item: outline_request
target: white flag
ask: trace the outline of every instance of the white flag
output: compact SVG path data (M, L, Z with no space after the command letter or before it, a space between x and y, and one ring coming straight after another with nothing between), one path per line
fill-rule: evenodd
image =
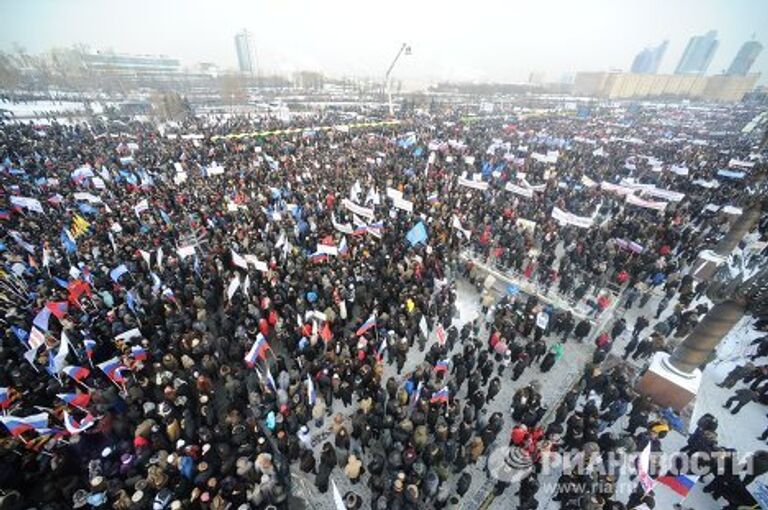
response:
M137 217L143 212L149 209L149 206L147 198L143 199L138 203L134 206L134 210Z
M239 276L235 275L231 281L228 287L227 292L227 297L230 301L237 290L239 288L240 284Z
M232 249L231 248L231 253L233 264L247 270L248 268L247 260L238 254Z

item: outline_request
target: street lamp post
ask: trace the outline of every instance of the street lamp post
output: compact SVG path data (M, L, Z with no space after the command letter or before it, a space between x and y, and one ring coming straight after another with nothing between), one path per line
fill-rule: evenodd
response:
M403 43L395 57L386 72L384 84L388 99L389 115L392 116L394 115L391 90L390 83L390 76L393 69L402 54L409 55L411 54L411 47L407 43Z

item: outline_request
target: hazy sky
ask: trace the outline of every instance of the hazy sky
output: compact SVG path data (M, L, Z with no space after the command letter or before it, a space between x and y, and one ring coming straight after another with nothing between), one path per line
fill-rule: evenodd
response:
M548 80L558 80L566 73L587 70L628 69L636 53L644 47L671 40L659 72L672 72L690 36L716 28L721 43L708 72L717 74L727 67L741 45L753 35L768 48L768 0L462 0L212 0L133 0L122 2L103 0L0 0L0 16L5 22L0 33L0 49L10 50L15 42L31 52L83 42L93 49L111 49L117 52L163 54L179 58L187 65L207 60L229 69L237 66L233 36L244 27L253 31L262 72L288 72L300 69L319 70L334 76L382 76L402 41L412 44L413 54L400 60L393 77L420 82L440 79L511 82L527 81L530 72L543 72ZM762 72L761 83L768 83L768 50L764 50L752 70Z

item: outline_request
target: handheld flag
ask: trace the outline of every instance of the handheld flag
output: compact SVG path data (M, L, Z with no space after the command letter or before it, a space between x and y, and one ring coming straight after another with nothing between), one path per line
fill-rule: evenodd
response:
M255 366L257 359L265 360L267 351L271 349L265 337L260 333L259 333L256 340L244 358L248 366L251 367Z
M120 384L124 383L126 379L123 375L122 372L129 369L122 364L116 356L110 359L96 365L114 382Z
M326 343L330 341L333 337L333 334L329 325L328 322L325 322L323 327L320 332L320 336Z
M48 330L51 311L46 307L45 307L39 311L33 320L33 325L39 329L44 331Z
M73 253L77 251L77 244L74 237L72 235L66 228L62 228L62 231L60 235L60 240L62 245L67 253Z
M441 389L433 394L430 400L431 403L447 403L449 399L449 391L447 386Z
M91 373L87 368L71 365L72 366L65 366L62 370L65 374L74 380L79 382L86 378Z
M46 309L50 311L56 318L60 320L65 317L68 311L68 303L65 301L59 301L57 302L50 302L46 303Z
M17 437L30 430L37 430L48 429L49 413L43 412L37 414L23 417L11 416L0 416L0 421L8 430L12 436Z
M95 424L95 418L89 413L79 422L76 420L65 410L64 412L63 419L66 428L69 433L73 435L78 434L86 430Z
M89 404L90 400L90 393L60 393L56 396L66 403L75 407L84 408Z
M447 360L438 360L433 369L433 371L439 373L443 372L447 372L449 368L449 361Z
M143 361L147 359L147 353L145 349L141 346L136 345L131 347L131 354L133 358L137 361Z
M368 320L359 327L355 334L357 336L362 336L368 331L376 326L376 317L374 312L368 319Z
M92 360L93 356L96 346L97 345L95 341L91 339L85 339L83 342L86 354L86 356L88 360Z
M307 390L308 400L311 406L316 403L316 397L317 397L315 388L311 377L308 373L307 378Z
M406 238L412 247L420 243L426 243L428 237L425 225L421 220L407 233Z
M129 272L128 268L125 264L121 264L110 271L110 278L116 283L118 283L121 276Z
M382 361L384 352L387 350L386 338L383 338L377 351L376 355L376 359L379 363Z
M677 476L662 476L657 479L657 481L667 486L684 498L686 498L698 480L698 476L694 475L689 475L681 474Z
M9 388L5 387L0 387L0 409L6 409L10 406L11 402Z

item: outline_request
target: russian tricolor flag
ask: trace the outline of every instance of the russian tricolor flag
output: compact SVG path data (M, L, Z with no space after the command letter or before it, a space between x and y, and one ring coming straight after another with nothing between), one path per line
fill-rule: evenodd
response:
M359 236L364 235L368 232L368 227L365 225L361 225L357 227L352 231L351 235L355 236Z
M0 421L8 430L13 436L19 436L28 431L33 430L40 430L47 429L49 416L46 412L36 414L24 417L8 416L0 416Z
M369 233L376 235L380 235L384 227L384 223L380 221L379 222L368 225L367 229Z
M85 339L83 343L85 348L87 358L92 359L96 347L96 343L94 340L90 339Z
M343 256L347 255L349 251L349 248L347 242L346 237L342 237L342 239L339 245L338 249L338 253Z
M372 314L365 323L360 326L356 332L356 336L362 336L368 331L376 326L376 318L375 314Z
M137 361L143 361L147 359L147 353L143 347L137 345L131 347L131 354L133 358Z
M56 396L68 404L75 407L84 408L89 404L90 400L90 394L86 393L61 393Z
M0 387L0 408L5 409L10 406L11 401L10 399L9 388L5 387Z
M438 391L433 394L430 400L431 403L447 403L449 399L449 392L448 387L444 387Z
M381 362L382 361L384 352L387 350L386 338L384 338L381 343L378 349L376 354L376 358L377 362Z
M694 475L686 475L682 474L677 476L662 476L657 479L657 481L667 486L681 496L686 497L690 492L698 480L698 476Z
M442 372L447 372L449 368L449 362L450 361L442 359L444 360L438 360L433 369L434 371L439 373Z
M65 409L63 419L64 423L67 430L72 435L80 433L84 431L93 426L95 422L95 418L89 413L79 422L75 420Z
M328 260L328 255L324 253L319 252L315 252L309 256L310 260L314 263L318 263L323 262Z
M259 333L256 340L244 358L248 366L251 367L255 366L257 359L265 360L267 356L266 354L271 348L263 334Z
M114 357L106 361L97 365L110 379L119 384L124 383L126 378L122 375L122 371L129 369L121 363L117 357Z
M84 379L89 375L90 371L86 368L78 366L65 366L62 370L65 374L71 378L76 381L80 381Z

